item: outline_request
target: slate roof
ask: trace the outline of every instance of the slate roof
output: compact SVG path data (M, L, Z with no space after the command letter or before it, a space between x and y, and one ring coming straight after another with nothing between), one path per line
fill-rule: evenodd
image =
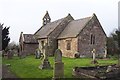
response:
M33 36L33 34L23 34L24 39L24 43L38 43L38 42Z
M43 26L34 34L39 36L36 38L47 38L50 33L62 22L64 18L57 20L49 23L44 26Z
M70 22L59 36L58 39L72 37L76 37L85 26L87 22L92 18L90 17L85 17L87 18L77 19L79 20L74 20Z

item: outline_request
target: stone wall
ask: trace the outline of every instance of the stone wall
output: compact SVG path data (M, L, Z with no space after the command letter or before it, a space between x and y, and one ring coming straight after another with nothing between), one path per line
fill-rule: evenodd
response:
M78 41L78 38L69 38L65 39L62 39L58 40L58 50L59 48L62 52L63 53L62 56L67 57L74 58L75 56L76 51L77 53L77 49L78 45L77 47L78 43L77 45ZM70 40L71 42L71 49L69 50L67 50L67 42L65 41Z
M73 20L72 16L70 15L69 15L65 18L64 19L54 30L48 37L48 43L50 47L49 51L50 53L50 55L54 55L55 50L58 48L58 43L57 38L60 34L65 28L71 20Z
M106 45L106 36L101 26L96 17L95 15L93 18L92 16L92 18L86 26L81 32L78 37L78 50L81 56L92 56L91 50L92 52L93 48L96 49L96 53L101 56L103 56L105 51ZM95 44L91 44L91 34L95 35Z
M38 44L24 44L24 49L23 50L24 54L29 55L34 54L36 49L38 48Z

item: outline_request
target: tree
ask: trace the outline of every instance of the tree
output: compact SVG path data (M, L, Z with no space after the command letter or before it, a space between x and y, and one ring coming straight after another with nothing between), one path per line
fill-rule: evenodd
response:
M2 28L2 50L5 50L8 45L8 44L10 41L10 37L8 36L9 34L9 28L11 27L4 27L3 29L3 25L5 24L0 24L0 25Z
M118 52L116 44L116 41L114 41L113 36L109 36L108 38L107 36L107 51L109 55L113 55L112 56L117 54Z
M13 41L10 43L9 43L7 48L14 50L14 49L18 50L19 49L19 45Z
M117 36L117 40L119 49L120 49L120 30L117 30L116 32Z
M120 67L120 29L117 29L115 32L115 34L113 34L113 38L116 42L117 40L118 52L118 63Z
M118 29L116 29L115 33L112 34L113 38L117 43L117 46L119 50L120 48L120 30Z

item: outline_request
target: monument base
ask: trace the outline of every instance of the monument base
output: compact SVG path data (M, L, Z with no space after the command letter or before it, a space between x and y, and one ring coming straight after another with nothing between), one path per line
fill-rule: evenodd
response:
M64 78L64 63L60 62L56 62L58 63L55 63L55 67L53 68L55 68L54 72L53 76L54 74L53 79L54 80L58 80L56 79Z
M48 60L44 60L40 66L39 65L39 69L52 69L52 68L49 61Z

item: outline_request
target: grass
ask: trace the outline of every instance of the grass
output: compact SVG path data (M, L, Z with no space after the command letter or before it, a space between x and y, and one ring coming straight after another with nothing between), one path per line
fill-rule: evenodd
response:
M13 57L13 59L8 59L10 60L3 58L3 64L11 64L11 66L9 67L11 71L17 75L18 77L23 78L52 78L53 76L53 69L46 69L42 70L37 67L41 64L41 60L39 59L35 59L35 57L33 56L28 56L28 57L21 59L20 59L17 57ZM91 64L92 59L90 58L80 58L76 59L68 58L63 57L62 59L64 63L64 74L65 78L72 78L72 68L76 66L96 66L93 64ZM99 64L100 65L104 65L113 64L117 63L117 60L113 59L109 59L111 60L98 60ZM49 57L49 61L50 61L52 67L54 67L54 57Z

